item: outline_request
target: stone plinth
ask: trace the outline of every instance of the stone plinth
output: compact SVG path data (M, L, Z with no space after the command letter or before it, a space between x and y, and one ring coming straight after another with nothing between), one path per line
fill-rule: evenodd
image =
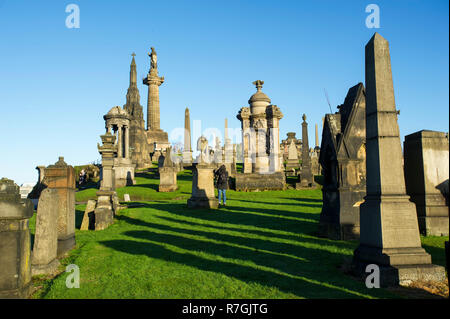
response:
M114 172L114 177L115 181L114 182L115 188L125 187L126 186L130 186L136 184L135 177L135 164L133 164L130 158L114 158L114 164L113 168Z
M214 189L214 167L212 164L202 163L194 164L193 172L192 191L191 198L187 202L188 208L218 208L218 200L215 196Z
M255 173L243 174L236 174L236 191L254 191L277 190L284 190L286 187L285 175L282 171L270 174L259 174Z
M411 201L415 203L421 233L427 236L449 236L449 209L448 205L449 187L449 143L446 133L424 130L405 136L404 149L404 165L406 189L411 198Z
M160 192L170 192L174 191L178 189L177 182L177 171L176 167L161 167L160 169L159 167L160 182L158 190Z
M0 298L26 298L30 295L32 287L31 278L31 250L30 248L31 238L29 227L29 219L33 214L33 205L30 199L20 199L19 187L11 180L3 178L0 181Z
M107 228L114 223L114 204L113 200L116 193L113 191L106 191L100 190L96 193L97 197L97 205L94 212L94 230L102 230Z
M51 274L55 272L60 264L57 258L58 235L57 231L58 205L59 198L57 189L47 188L43 190L39 199L37 210L34 244L32 254L32 275L47 274Z
M366 47L365 63L366 67L366 150L367 194L364 202L360 207L360 243L354 254L353 263L355 274L366 276L365 267L369 264L377 264L380 269L380 286L388 286L408 283L417 280L429 280L442 281L445 277L445 267L431 265L431 257L421 246L416 209L415 204L411 202L406 194L406 190L402 164L402 155L392 77L388 42L376 32Z
M63 157L60 157L58 161L53 165L48 166L45 171L44 183L51 189L57 189L59 199L58 204L58 220L57 224L58 234L58 250L57 255L60 257L75 247L75 175L73 167L65 163Z

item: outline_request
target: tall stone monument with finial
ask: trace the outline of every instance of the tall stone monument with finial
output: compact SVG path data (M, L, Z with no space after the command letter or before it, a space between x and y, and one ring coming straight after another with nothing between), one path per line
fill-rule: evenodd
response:
M183 163L184 165L188 165L192 164L192 157L191 138L190 117L189 107L188 109L186 106L185 113L185 123L184 140L183 159Z
M244 163L243 174L236 174L236 189L248 191L285 189L285 177L282 165L280 150L279 129L279 122L283 115L280 110L276 105L272 105L270 99L266 94L262 92L263 81L258 80L252 83L257 87L257 92L251 96L248 102L250 106L241 108L237 117L241 122L242 134L242 143L244 159Z
M145 129L145 124L143 112L143 108L140 104L140 96L137 84L137 75L135 57L135 53L133 53L130 68L130 82L126 97L126 103L123 107L128 113L130 118L129 121L129 148L131 161L135 166L138 169L146 168L151 166L150 152Z
M429 280L440 281L445 280L445 268L431 264L431 256L422 248L419 233L418 222L415 205L406 194L405 180L402 164L402 153L394 94L388 41L376 32L365 48L366 114L366 150L367 194L364 202L360 207L360 243L354 254L353 265L356 273L365 276L365 269L368 264L376 264L380 270L380 286L386 286L402 284L416 280Z
M296 188L299 189L307 187L312 187L314 183L313 178L311 167L311 160L309 152L308 132L306 119L306 115L303 113L302 120L303 118L302 127L302 142L303 140L302 149L302 159L301 172L299 176L299 181L296 185Z
M157 54L153 46L149 55L151 64L149 72L143 80L143 84L148 86L147 118L147 141L150 147L150 152L153 153L157 152L160 153L170 146L168 139L168 134L160 128L160 110L159 87L164 81L164 77L159 77L157 63Z

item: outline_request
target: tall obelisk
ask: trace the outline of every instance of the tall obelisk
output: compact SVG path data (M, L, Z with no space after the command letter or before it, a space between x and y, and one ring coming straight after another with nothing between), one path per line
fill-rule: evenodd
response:
M302 126L302 159L301 172L299 176L299 183L296 184L296 188L299 189L305 187L309 187L313 186L313 177L311 167L311 161L309 152L308 131L307 127L308 125L306 121L306 116L307 115L303 114L302 119L303 119Z
M190 118L190 113L188 108L186 106L185 113L185 123L184 140L183 161L184 164L191 164L192 162L192 156L191 139Z
M152 52L148 54L150 58L151 66L146 78L143 79L143 84L148 85L147 117L147 140L150 147L150 152L154 154L155 158L151 158L154 162L157 158L162 151L169 147L168 134L160 129L160 110L159 91L159 87L164 81L164 77L158 77L157 58L156 50L152 47Z
M445 279L445 271L443 267L431 265L431 257L421 246L416 212L414 203L410 202L406 192L404 174L402 163L402 153L394 94L388 41L376 32L365 48L366 114L366 176L367 193L365 201L360 207L360 244L354 253L354 264L356 272L363 275L367 264L376 264L380 269L380 285L385 286L395 285L411 280L429 279L438 280Z
M319 147L319 141L318 128L318 124L315 124L315 149L318 149Z

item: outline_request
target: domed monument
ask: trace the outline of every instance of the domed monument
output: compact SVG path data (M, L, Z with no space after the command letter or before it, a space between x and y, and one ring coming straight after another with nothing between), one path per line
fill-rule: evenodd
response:
M242 135L242 148L244 160L243 174L236 174L236 189L248 191L257 190L272 190L285 188L285 177L282 164L282 157L280 152L279 121L284 115L276 105L272 105L270 99L262 90L263 81L259 80L252 83L257 87L257 92L251 96L248 102L250 107L242 107L236 117L241 121Z

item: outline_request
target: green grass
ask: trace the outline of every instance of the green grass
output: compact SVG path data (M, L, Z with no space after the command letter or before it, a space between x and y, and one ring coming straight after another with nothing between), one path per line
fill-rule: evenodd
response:
M383 289L367 289L364 283L342 273L338 267L352 256L358 241L337 241L315 237L321 206L321 193L320 189L258 192L227 192L227 206L216 210L191 210L186 207L186 199L190 196L191 180L190 172L184 171L178 175L179 191L172 193L160 193L156 192L158 181L152 173L141 173L137 175L137 185L117 190L120 196L128 192L133 200L146 199L140 203L142 207L127 208L119 213L114 224L104 231L79 231L85 205L77 205L76 226L77 247L62 263L62 270L66 264L74 263L80 267L80 289L66 289L65 281L68 274L64 272L52 280L35 280L42 288L32 297L37 298L399 298L396 293ZM441 264L444 260L443 243L449 237L423 237L424 248L432 254L434 262Z

